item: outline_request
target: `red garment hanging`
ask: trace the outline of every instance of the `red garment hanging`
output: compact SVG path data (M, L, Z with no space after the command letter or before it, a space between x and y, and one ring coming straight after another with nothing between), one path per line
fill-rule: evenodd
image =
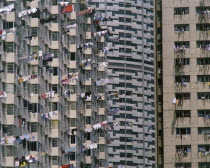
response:
M65 7L64 7L62 11L62 14L67 13L73 12L73 5L69 5Z

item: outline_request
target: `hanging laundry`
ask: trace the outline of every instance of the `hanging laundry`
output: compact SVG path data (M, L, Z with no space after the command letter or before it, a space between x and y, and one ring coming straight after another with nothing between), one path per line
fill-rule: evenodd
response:
M109 21L113 21L113 19L109 16L108 18L104 17L102 18L102 22Z
M2 8L0 8L0 13L6 13L7 14L11 12L14 8L14 4L11 4Z
M44 54L43 57L43 61L45 62L52 61L52 59L54 56L54 54Z
M51 91L47 93L49 98L54 98L55 96L55 91Z
M76 135L74 134L76 130L77 131L76 127L75 129L72 129L71 132L72 135Z
M20 163L18 158L15 158L15 167L19 167Z
M92 129L86 129L83 131L88 132L92 132Z
M30 41L31 41L33 37L31 36L25 36L24 38L29 40Z
M69 163L68 165L63 165L59 167L63 168L71 168L71 165Z
M62 6L67 6L69 3L70 2L57 2Z
M64 14L65 13L69 13L73 12L73 5L69 5L67 6L66 6L63 8L61 13Z
M106 30L98 32L97 32L92 35L96 36L101 36L107 34L109 32Z
M24 16L28 14L36 13L38 10L37 8L33 8L31 9L22 11L18 13L18 17L20 17Z
M91 13L92 13L92 12L94 8L89 8L91 9L88 9L84 11L78 12L77 14L78 16L85 15Z
M176 104L176 98L173 98L172 104L173 103L175 106Z
M50 15L49 18L40 19L40 23L42 24L49 23L52 21L56 21L57 20L57 16L55 15Z
M109 93L110 98L114 98L112 97L118 98L118 92L114 92L110 94Z
M40 96L44 99L48 98L47 97L47 93L46 95L45 93Z
M100 95L95 95L95 99L97 100L101 100L102 98L102 96Z
M14 33L16 32L16 28L15 27L13 28L2 30L2 34L1 32L0 37L3 39L1 40L5 40L8 34L13 33Z
M109 51L110 50L106 47L102 49L102 53L103 53L107 54Z
M79 49L83 49L81 48L85 49L94 47L93 43L91 42L87 43L85 43L81 45L78 46Z
M101 128L103 126L99 123L94 125L93 124L93 129L97 130Z
M65 96L69 97L71 93L70 90L65 90L64 93Z
M96 85L98 86L102 85L106 85L108 83L108 79L101 79L98 81L96 81Z
M94 20L96 24L97 24L102 21L102 17L101 13L96 13L94 17Z
M111 38L107 37L106 40L108 42L118 42L120 38L121 37L117 37Z
M85 68L91 65L92 63L90 59L86 60L82 60L82 63L78 64L81 66L79 67Z
M108 66L108 62L101 62L103 63L99 63L99 67L103 67L101 66L107 67Z
M0 91L0 98L6 98L7 96L6 92L2 91Z
M90 100L91 98L91 91L88 92L84 93L82 93L80 94L80 98L86 100L86 99Z
M128 127L129 126L133 127L133 122L128 122L126 123Z
M76 28L76 24L72 24L74 25L69 25L64 28L67 30L68 30L72 28Z
M72 148L65 149L65 152L66 154L72 152L76 151L76 147L70 147Z
M106 121L104 121L99 123L102 125L105 125L109 122Z
M109 114L118 114L119 112L119 108L111 108L109 112Z

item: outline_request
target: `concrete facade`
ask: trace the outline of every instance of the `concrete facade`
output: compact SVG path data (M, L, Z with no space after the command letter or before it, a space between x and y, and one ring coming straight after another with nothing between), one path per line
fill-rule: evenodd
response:
M199 168L210 167L209 154L209 76L209 29L209 1L203 0L162 0L162 58L158 61L162 62L162 73L163 77L162 88L163 97L162 102L163 114L159 113L159 118L163 125L159 127L159 137L161 140L162 145L159 144L159 153L162 157L159 158L159 166L167 168Z
M154 44L153 13L153 1L144 1L140 0L134 1L112 0L89 0L89 5L96 7L96 10L102 17L111 18L111 21L106 21L102 23L108 27L110 31L110 38L115 38L120 37L119 41L111 42L107 39L107 45L110 51L107 55L108 63L108 71L109 81L108 88L109 94L116 92L120 95L114 98L109 98L110 108L119 108L119 113L108 117L110 122L119 122L119 126L116 126L113 131L109 132L112 138L112 141L108 148L108 156L109 166L118 165L122 165L122 167L132 167L150 168L155 166L155 131L154 127L155 123L154 90L154 53L153 48Z
M80 0L70 0L68 5L73 5L68 7L67 11L63 11L66 7L59 4L57 0L4 0L0 2L0 28L1 32L0 47L0 67L1 71L0 76L0 90L1 94L0 103L0 168L24 167L31 168L56 168L70 164L70 167L85 168L107 167L107 153L106 146L107 142L106 129L94 130L93 125L107 120L105 109L107 110L106 85L99 86L95 83L99 80L107 78L106 67L96 65L106 62L106 55L99 50L99 46L104 46L104 36L96 37L93 33L106 30L106 26L102 28L93 24L94 10L86 14L77 12L85 11L90 8ZM80 46L86 43L93 43L93 47L85 49ZM2 8L14 3L14 10L10 11L4 11L10 8ZM91 60L91 65L84 66L84 62ZM35 12L28 12L25 10L36 8ZM88 150L87 145L98 144ZM69 24L73 27L68 30ZM29 162L31 156L34 160ZM86 95L90 96L93 96L89 99Z

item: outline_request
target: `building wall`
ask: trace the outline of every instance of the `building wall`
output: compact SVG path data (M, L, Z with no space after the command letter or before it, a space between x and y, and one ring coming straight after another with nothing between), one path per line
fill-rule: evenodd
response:
M198 80L198 75L208 75L208 65L199 65L197 59L208 57L208 50L199 48L201 45L196 43L200 42L209 43L208 31L201 31L196 28L198 24L204 24L208 23L208 15L198 12L199 7L206 10L209 5L209 1L182 1L176 0L174 1L162 0L162 15L163 49L163 121L164 155L164 167L170 168L182 165L194 168L209 166L209 155L205 151L201 152L199 151L199 147L205 146L207 151L209 142L208 138L208 132L200 132L199 129L208 129L208 124L209 120L204 113L204 115L199 114L201 110L208 110L209 108L208 102L210 97L202 95L208 94L209 90L208 81L205 82ZM186 48L184 52L181 53L177 53L174 48L175 44L180 42L189 42L189 48ZM183 82L179 83L175 80L175 76L180 77L184 75L189 77L190 81L186 82L186 86L182 86ZM189 26L189 30L175 31L173 27L177 25L185 25ZM189 13L175 14L176 8L189 8ZM183 62L176 64L174 60L177 59L189 59L189 65L184 65ZM179 99L180 94L182 96L180 104L173 104L172 102L175 97ZM178 113L184 110L189 110L190 115L180 116ZM178 147L183 147L187 145L192 149L179 151ZM185 131L179 133L179 128L190 129L187 134ZM186 94L190 94L190 98L187 98ZM203 96L202 100L199 95Z
M89 168L94 167L107 167L106 143L107 139L105 130L93 130L89 133L85 132L85 129L92 129L92 126L107 119L106 117L105 108L107 109L106 90L106 86L97 86L95 82L106 77L106 67L97 68L92 64L87 67L82 66L83 61L89 59L96 64L106 61L106 56L97 47L103 45L103 37L93 37L92 33L102 30L100 26L94 26L93 21L94 12L86 15L77 16L77 12L86 10L90 7L80 1L73 0L68 3L74 7L72 12L66 13L62 13L63 8L57 1L45 0L34 0L28 1L14 0L0 2L0 9L10 4L14 4L15 10L0 16L0 30L4 30L16 27L15 32L9 34L4 38L0 38L0 52L1 56L0 65L1 72L0 91L4 91L8 95L0 98L0 136L1 140L0 151L0 167L15 167L15 159L24 157L29 155L35 157L36 163L27 163L25 167L36 168L57 168L63 165L71 164L71 167L85 167ZM63 75L73 74L78 73L78 80L71 81L66 84L62 84ZM27 14L21 17L18 16L19 12L32 8L37 8L40 12L36 15L31 15ZM86 50L78 47L91 41L95 46ZM81 99L81 95L86 92L91 91L92 98L88 100ZM96 143L99 145L95 149L83 150L84 144L89 145ZM28 58L32 56L37 56L37 60L23 61L23 56ZM22 82L21 78L37 74L38 77L32 78ZM50 92L54 91L55 95L52 97L45 98L43 94ZM55 54L51 60L44 61L46 54ZM66 26L77 24L76 28L66 31ZM41 20L44 19L49 19L52 15L55 16L56 20ZM18 141L23 135L30 135L30 140L24 136L22 140ZM14 142L10 143L6 142L12 138L17 138ZM75 147L77 149L70 152L66 151ZM101 94L101 99L97 100L95 97ZM48 117L50 112L56 112L58 113L52 113L52 117ZM70 95L65 92L69 91Z
M109 116L109 121L114 122L119 122L120 124L114 128L114 130L109 132L112 138L112 141L108 148L109 160L109 165L121 165L124 167L154 167L155 151L155 132L153 127L155 123L154 104L154 64L153 47L154 43L153 20L153 1L121 1L117 0L113 1L109 0L103 1L97 1L91 0L88 5L92 5L96 8L97 12L102 14L102 17L110 18L114 20L105 22L103 24L108 26L110 31L109 38L120 37L119 42L107 42L110 51L107 55L108 61L109 62L108 67L109 83L108 88L109 94L117 91L120 95L116 98L110 98L110 108L119 108L120 110L117 115ZM129 122L133 123L133 126L129 125ZM127 137L127 142L124 141Z

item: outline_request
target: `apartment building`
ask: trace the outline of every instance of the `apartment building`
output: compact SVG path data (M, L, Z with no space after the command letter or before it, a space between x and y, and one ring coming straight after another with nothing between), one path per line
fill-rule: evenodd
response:
M67 2L62 2L55 0L2 0L0 3L0 117L0 168L24 167L29 168L69 168L90 168L107 167L107 156L106 143L111 139L107 135L107 131L113 123L107 123L106 111L109 110L107 103L106 85L107 81L106 64L106 44L104 43L107 30L106 26L101 27L99 24L94 24L95 9L88 6L83 1L77 0L71 0Z
M157 2L157 10L158 15L157 22L157 31L159 35L156 42L159 43L157 52L158 66L158 84L159 89L158 98L158 127L158 156L159 154L158 161L159 167L170 168L205 168L210 167L209 152L209 114L210 110L209 101L209 81L209 48L210 44L209 35L209 30L210 2L207 0L163 0Z
M108 65L108 75L109 79L108 90L109 94L115 92L117 96L109 97L110 108L113 112L109 114L108 121L120 123L108 134L112 137L111 144L108 145L108 158L109 166L121 165L124 168L135 168L133 167L143 168L147 167L150 168L155 166L155 129L154 84L154 53L153 48L154 44L153 13L153 7L154 5L152 0L87 0L88 4L96 8L97 18L102 20L102 24L107 26L109 30L109 38L106 39L109 50L107 55Z

